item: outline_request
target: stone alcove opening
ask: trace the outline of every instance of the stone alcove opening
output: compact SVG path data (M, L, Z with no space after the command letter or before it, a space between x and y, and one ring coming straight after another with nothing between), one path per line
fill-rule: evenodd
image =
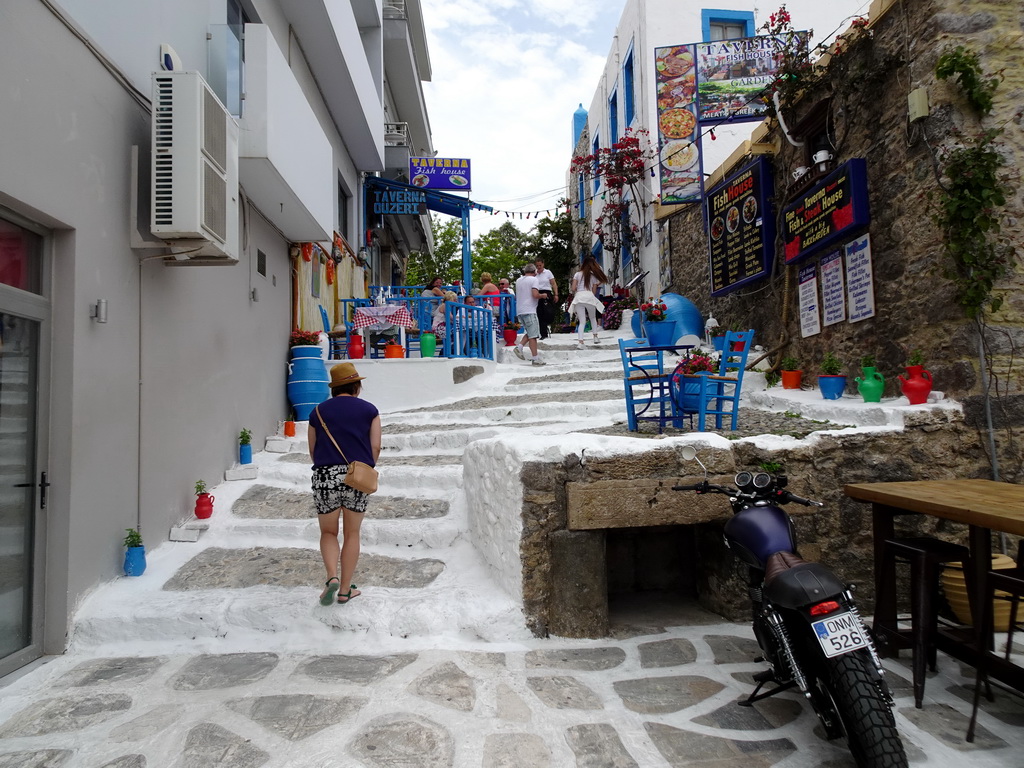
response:
M606 531L606 557L609 621L611 625L643 623L684 623L698 606L698 525L676 525L610 529Z

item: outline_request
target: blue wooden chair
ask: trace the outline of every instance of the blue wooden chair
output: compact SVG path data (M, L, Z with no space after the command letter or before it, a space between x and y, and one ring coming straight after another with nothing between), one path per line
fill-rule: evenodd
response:
M628 427L630 431L639 431L639 421L654 421L658 423L659 433L663 432L665 425L669 422L678 427L682 426L682 417L677 408L671 391L670 380L671 371L665 371L663 351L643 351L649 346L648 339L618 339L622 365Z
M706 418L710 415L715 417L715 429L722 429L723 416L731 416L731 430L736 430L740 397L743 376L754 333L752 329L744 332L728 332L725 337L718 374L694 377L700 381L698 396L698 431L705 431Z
M329 350L329 359L333 360L346 358L347 354L345 340L348 333L341 331L333 331L330 324L325 308L321 305L319 308L325 333L326 333L330 341Z

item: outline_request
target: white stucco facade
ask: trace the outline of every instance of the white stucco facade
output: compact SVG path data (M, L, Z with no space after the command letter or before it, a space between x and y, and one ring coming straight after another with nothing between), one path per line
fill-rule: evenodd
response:
M388 25L379 2L184 0L170 4L147 0L10 0L0 5L0 206L0 257L17 269L0 270L0 317L8 343L0 347L0 422L18 425L12 462L30 489L0 497L0 557L13 581L0 590L0 629L13 633L0 648L0 676L44 653L62 652L73 607L94 586L121 574L124 530L138 526L149 548L167 539L171 527L192 515L196 479L216 485L237 460L237 433L248 427L257 446L289 416L286 388L288 340L296 303L292 278L298 241L329 241L335 231L354 244L363 234L362 178L384 169L384 109L387 84L383 29ZM252 71L244 72L233 120L240 132L238 189L227 191L238 207L238 251L215 266L168 262L169 249L149 232L150 181L132 177L133 150L147 169L152 148L152 73L160 69L160 44L172 46L184 70L198 72L212 86L223 80L228 5L243 12ZM402 112L418 126L417 147L430 149L429 129L418 81L399 90L419 98L388 98L393 113ZM19 284L9 278L25 265L40 267L38 285ZM430 71L426 51L410 46L406 55ZM26 237L41 250L26 258L21 244ZM94 318L98 301L103 305L103 323ZM37 485L43 471L50 486Z

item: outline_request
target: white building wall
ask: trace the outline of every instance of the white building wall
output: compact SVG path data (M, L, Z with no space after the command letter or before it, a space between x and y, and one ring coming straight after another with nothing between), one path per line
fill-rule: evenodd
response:
M240 252L235 266L164 266L157 251L132 249L128 214L135 194L129 167L133 145L148 149L150 141L150 75L157 68L159 43L171 43L187 68L206 71L207 27L225 22L223 0L103 0L61 0L57 8L106 57L109 67L40 0L6 0L0 6L0 139L0 216L7 210L48 232L51 320L42 327L52 353L39 396L50 451L43 462L51 483L45 528L44 652L61 653L75 603L98 582L120 575L124 529L139 524L148 548L167 539L170 526L191 515L197 478L215 486L237 458L237 432L250 428L257 447L289 412L285 395L288 329L292 326L289 245L272 221L242 195ZM312 194L318 219L333 230L337 222L337 178L359 199L359 174L318 91L316 83L273 2L259 4L326 140L324 176ZM101 298L108 302L108 323L91 321L88 308ZM355 208L348 238L359 232L361 209ZM257 251L266 254L267 276L257 274ZM127 78L122 84L110 68Z

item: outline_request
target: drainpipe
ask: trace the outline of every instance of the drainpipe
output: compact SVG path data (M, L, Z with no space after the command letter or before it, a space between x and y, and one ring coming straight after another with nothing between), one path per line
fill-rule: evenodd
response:
M793 139L782 115L782 111L777 90L773 92L773 102L776 112L776 117L788 142L795 147L799 147L803 146L805 142L801 140L800 141Z

